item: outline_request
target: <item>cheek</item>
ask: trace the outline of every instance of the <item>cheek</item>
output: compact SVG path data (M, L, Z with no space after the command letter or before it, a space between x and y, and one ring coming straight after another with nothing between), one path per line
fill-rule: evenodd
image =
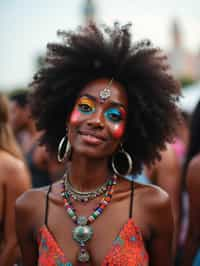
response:
M70 119L70 123L74 125L75 124L79 121L80 117L81 114L80 114L79 110L75 109L74 109L71 114Z
M121 124L114 125L114 127L112 131L112 134L115 139L119 139L123 136L125 129L125 123L119 123Z
M121 107L120 109L121 115L122 113L122 117L125 121L126 120L127 114L125 110L123 110L125 109Z

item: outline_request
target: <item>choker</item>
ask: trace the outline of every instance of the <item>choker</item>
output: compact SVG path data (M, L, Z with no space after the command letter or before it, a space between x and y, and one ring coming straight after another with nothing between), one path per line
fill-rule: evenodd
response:
M93 234L93 229L91 225L103 212L106 207L110 202L113 194L114 188L115 184L116 186L117 177L115 174L113 177L108 180L107 190L92 214L91 215L87 217L83 216L78 216L75 209L74 208L71 200L67 193L65 185L65 179L63 179L61 183L62 185L61 195L62 195L64 202L64 207L66 210L69 216L75 224L76 225L72 232L72 236L73 238L77 243L80 247L80 249L77 255L77 258L78 262L86 263L90 261L90 255L87 249L86 243L92 238Z
M84 202L88 202L88 201L93 199L104 194L106 191L109 183L109 179L110 180L112 179L110 178L103 184L96 189L92 191L83 192L81 191L76 190L71 183L69 179L69 176L67 172L64 176L65 188L65 192L67 195L67 197L70 197L76 201Z

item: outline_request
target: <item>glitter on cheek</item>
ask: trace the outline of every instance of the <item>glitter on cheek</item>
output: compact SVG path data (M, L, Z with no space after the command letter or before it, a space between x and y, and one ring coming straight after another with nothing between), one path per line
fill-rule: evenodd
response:
M119 139L123 136L125 129L125 124L126 123L122 122L121 123L114 125L114 128L113 133L112 133L114 138Z
M71 114L70 119L70 123L72 124L76 124L79 120L81 115L78 109L76 108L75 107Z

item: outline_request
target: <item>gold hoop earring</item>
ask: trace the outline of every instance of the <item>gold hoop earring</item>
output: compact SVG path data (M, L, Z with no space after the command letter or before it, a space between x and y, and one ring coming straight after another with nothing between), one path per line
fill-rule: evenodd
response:
M58 162L63 162L66 158L70 158L71 152L71 145L69 141L66 136L64 136L59 143L58 147L57 158ZM62 148L64 147L64 143L67 142L65 148L65 149ZM64 152L63 154L63 150L65 151Z
M123 147L122 148L122 144L121 147L119 151L118 150L118 154L123 154L123 156L125 156L128 162L128 171L127 169L126 173L122 174L118 171L116 166L115 165L115 158L116 160L115 156L112 156L112 160L111 163L113 171L116 175L123 177L131 174L132 172L133 166L133 162L131 157L129 153L125 151Z

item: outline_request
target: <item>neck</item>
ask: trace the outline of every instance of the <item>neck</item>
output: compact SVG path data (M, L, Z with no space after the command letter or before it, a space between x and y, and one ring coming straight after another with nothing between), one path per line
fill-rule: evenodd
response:
M75 156L77 155L73 154L72 161L69 168L69 177L70 181L74 188L80 191L92 191L103 184L105 182L106 182L107 178L111 176L111 174L108 168L108 162L107 158L105 159L93 159L85 157Z

